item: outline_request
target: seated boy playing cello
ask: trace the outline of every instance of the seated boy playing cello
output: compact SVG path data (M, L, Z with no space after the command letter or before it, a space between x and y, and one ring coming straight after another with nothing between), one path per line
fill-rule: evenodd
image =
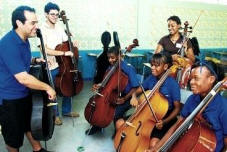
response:
M116 105L117 103L117 106L115 110L114 122L119 119L123 117L125 111L127 111L131 106L129 101L133 92L134 92L139 85L138 79L136 77L136 73L135 68L126 62L122 60L121 59L120 64L121 70L127 75L128 79L128 83L126 86L126 87L122 93L121 91L121 96L117 98ZM108 59L108 60L111 66L106 70L112 69L110 68L115 65L115 64L119 59L120 52L119 47L115 46L114 46L110 48L109 49L107 53ZM91 135L101 130L101 128L97 126L93 126L92 128L86 131L86 134ZM93 91L95 91L99 88L99 84L94 84L92 88Z

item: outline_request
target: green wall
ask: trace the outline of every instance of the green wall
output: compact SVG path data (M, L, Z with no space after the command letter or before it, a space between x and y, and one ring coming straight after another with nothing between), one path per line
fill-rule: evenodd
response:
M101 49L102 45L100 41L101 34L106 30L110 32L117 31L122 47L124 47L131 43L134 38L138 38L140 45L139 49L154 49L157 43L162 36L168 33L166 19L172 15L177 15L181 18L182 22L189 21L190 25L194 25L201 11L203 12L191 36L195 36L198 38L201 48L227 48L227 5L208 4L192 2L174 1L161 0L157 1L153 0L54 0L61 8L65 10L69 19L70 30L74 37L72 38L78 40L80 50L90 50ZM41 25L45 20L43 10L45 4L50 1L42 0L0 0L0 37L2 37L5 33L11 29L11 13L18 5L28 5L35 8L38 16L39 22ZM31 39L32 49L34 51L38 50L36 47L36 43L37 39Z

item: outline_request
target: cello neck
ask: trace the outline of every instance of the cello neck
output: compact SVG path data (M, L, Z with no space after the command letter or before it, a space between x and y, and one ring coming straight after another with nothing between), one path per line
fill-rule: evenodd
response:
M120 52L119 54L119 58L118 60L113 66L103 80L101 84L101 89L103 86L104 88L107 83L109 79L119 66L119 70L120 68L121 59L120 56ZM138 41L139 40L135 39L133 40L133 44L129 45L131 47L128 47L128 48L124 50L123 55L123 56L127 53L125 52L130 52L131 50L137 46L140 46L138 45ZM116 40L115 44L116 43L120 46L117 34L118 33L114 32L115 42ZM119 48L119 53L121 50L119 46ZM108 45L107 48L105 49L108 49Z
M74 54L73 47L74 49L73 44L71 38L70 30L69 29L68 22L64 23L66 24L66 28L68 39L69 47L71 52ZM73 57L70 58L72 58L72 62L74 66L74 69L77 69L77 64L78 62L76 58L75 57L74 55Z
M155 85L151 91L147 96L146 94L144 99L137 109L137 110L134 114L129 117L128 121L131 122L142 110L143 108L144 110L144 106L146 106L148 104L151 111L156 121L158 121L157 116L156 116L154 111L152 107L149 102L149 100L160 87L164 82L168 76L170 72L170 68L168 69L167 69L165 73L164 73L160 79Z
M185 45L186 44L187 44L189 34L188 36L188 32L192 32L193 31L188 31L188 28L192 28L187 26L189 25L188 21L187 20L184 24L184 28L182 29L184 29L183 34L183 39L181 48L178 50L178 52L182 58L183 57L185 56L185 48L186 50Z
M149 99L161 86L164 82L168 76L170 72L170 68L168 69L167 69L165 73L164 73L160 79L153 88L151 92L148 96Z
M61 17L63 22L66 26L66 33L68 37L69 48L72 53L74 54L74 52L73 47L74 49L73 44L71 38L71 34L69 28L68 22L69 18L68 20L65 14L65 12L63 9L60 13L60 17ZM77 64L78 62L75 56L74 56L72 57L71 57L73 65L74 65L74 69L77 69Z
M217 83L213 88L200 103L194 110L184 121L171 136L163 145L158 151L161 152L166 152L174 143L187 129L192 124L194 119L199 112L200 112L200 110L205 108L212 100L219 91L222 86L222 85L224 82L225 81L221 81Z
M66 26L66 30L68 38L69 46L71 52L73 52L73 46L71 38L71 36L69 28L68 22L65 22Z
M112 75L116 70L118 66L119 62L120 61L117 61L110 70L103 80L101 84L101 88L105 87L107 83Z

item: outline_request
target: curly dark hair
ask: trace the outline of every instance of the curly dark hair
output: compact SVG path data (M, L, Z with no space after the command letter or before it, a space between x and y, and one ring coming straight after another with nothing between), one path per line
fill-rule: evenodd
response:
M56 10L60 11L60 9L58 5L54 3L50 2L46 4L44 8L44 12L47 13L51 12L49 11L52 10Z

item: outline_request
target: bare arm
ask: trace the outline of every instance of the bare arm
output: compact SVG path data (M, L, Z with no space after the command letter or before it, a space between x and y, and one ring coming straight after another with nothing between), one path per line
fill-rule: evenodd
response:
M42 90L46 91L49 96L50 101L51 100L54 100L56 97L56 93L53 88L52 88L47 84L37 79L33 76L29 74L26 72L21 72L19 73L14 75L18 82L27 87L33 89L38 90Z
M48 55L55 56L73 56L73 53L70 51L66 51L64 52L59 50L55 50L51 49L46 46L45 45L45 50Z
M195 56L192 48L188 48L186 53L186 57L193 63L195 62Z
M180 102L176 101L174 103L174 109L167 118L163 120L164 124L167 123L176 117L179 113L182 107L182 104Z
M137 106L138 104L137 96L142 93L142 91L141 87L138 87L132 94L132 99L131 97L130 104L133 106Z
M174 103L174 109L166 119L162 120L160 120L160 121L156 123L156 128L161 129L162 129L162 128L165 124L169 122L175 118L176 118L179 113L181 109L182 105L180 102L176 101Z
M160 149L163 144L164 146L164 143L168 140L178 127L180 123L182 123L184 119L182 118L184 117L180 117L176 123L172 126L161 140L156 144L154 148L155 150L155 151Z
M64 56L64 52L59 50L55 50L51 49L46 46L45 47L46 52L48 55L57 56Z
M138 88L132 88L128 94L124 96L124 99L125 101L128 100L137 89Z
M163 46L159 44L158 44L155 50L155 54L158 53L159 53L163 50Z
M136 88L133 88L127 93L128 94L123 97L119 97L117 100L117 104L122 104L126 101L132 96L133 92L137 91L136 90Z

